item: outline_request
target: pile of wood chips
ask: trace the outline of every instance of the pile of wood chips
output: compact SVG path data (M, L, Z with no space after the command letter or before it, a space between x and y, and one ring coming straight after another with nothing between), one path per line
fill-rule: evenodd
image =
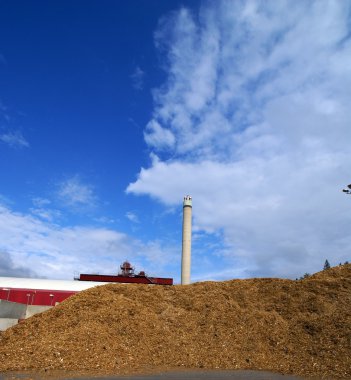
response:
M61 304L46 312L36 315L0 334L0 371L45 370L85 371L85 373L114 374L123 374L181 368L224 369L259 369L316 378L351 379L351 265L343 265L329 269L303 280L264 279L235 280L223 282L205 282L184 286L155 286L132 284L110 284L89 289L69 298Z

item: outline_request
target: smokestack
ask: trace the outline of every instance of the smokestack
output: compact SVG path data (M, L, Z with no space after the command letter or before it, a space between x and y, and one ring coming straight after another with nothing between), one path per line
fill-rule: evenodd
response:
M190 284L191 255L191 244L192 222L192 197L188 195L184 197L183 206L183 225L182 234L183 232L182 241L182 259L181 280L181 284L184 285Z

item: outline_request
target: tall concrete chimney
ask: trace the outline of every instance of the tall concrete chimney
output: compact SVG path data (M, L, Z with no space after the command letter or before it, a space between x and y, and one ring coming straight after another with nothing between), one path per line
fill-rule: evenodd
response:
M182 241L182 259L181 280L181 284L184 285L190 284L191 257L191 245L192 223L192 198L188 195L184 197L183 206L183 225L182 234L183 232Z

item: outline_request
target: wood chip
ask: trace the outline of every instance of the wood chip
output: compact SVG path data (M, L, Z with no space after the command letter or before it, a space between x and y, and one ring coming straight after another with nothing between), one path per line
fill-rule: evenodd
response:
M351 264L332 268L303 280L263 279L235 280L223 282L205 282L184 286L170 286L166 287L131 284L111 284L92 288L77 294L50 310L32 317L0 334L0 371L47 370L96 371L100 373L123 374L149 370L184 368L223 369L257 369L317 378L351 379Z

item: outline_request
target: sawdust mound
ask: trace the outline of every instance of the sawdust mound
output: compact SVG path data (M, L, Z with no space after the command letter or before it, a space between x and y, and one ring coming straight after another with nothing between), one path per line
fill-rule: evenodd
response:
M93 288L75 295L49 311L36 315L1 334L0 339L0 371L40 369L90 370L98 370L102 373L124 374L137 371L171 368L246 369L261 369L318 378L351 378L351 265L344 265L324 271L304 280L263 279L235 280L223 282L205 282L184 286L161 287L157 286L113 284Z

